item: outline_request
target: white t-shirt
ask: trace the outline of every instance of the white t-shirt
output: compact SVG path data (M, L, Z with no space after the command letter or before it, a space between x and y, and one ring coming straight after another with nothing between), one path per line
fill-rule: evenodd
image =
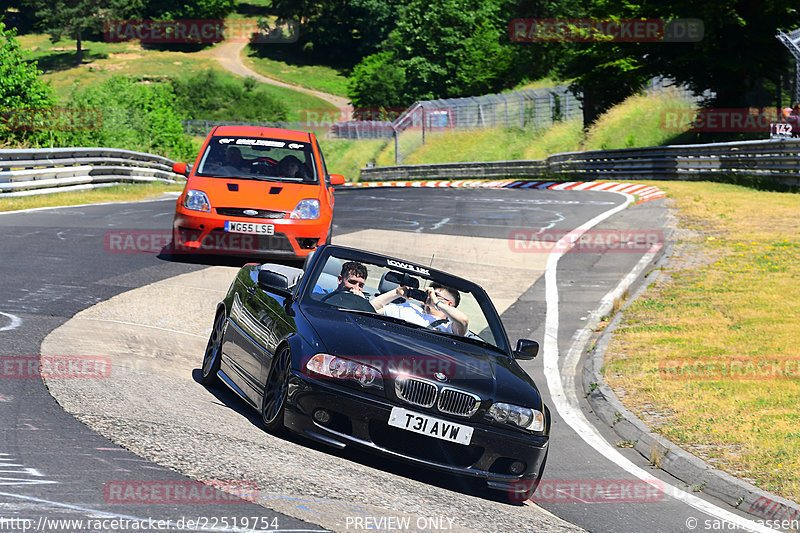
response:
M421 306L406 301L406 302L399 304L392 303L385 305L381 311L383 315L401 319L422 326L427 326L434 322L443 320L433 315L424 312ZM445 322L441 323L433 328L444 332L453 333L452 326L452 322L448 318Z

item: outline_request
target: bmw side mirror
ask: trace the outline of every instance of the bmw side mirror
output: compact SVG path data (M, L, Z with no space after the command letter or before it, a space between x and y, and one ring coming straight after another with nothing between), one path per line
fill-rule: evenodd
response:
M260 270L258 274L258 280L257 282L259 287L264 290L268 290L286 295L290 294L288 286L288 279L284 274L269 270Z
M525 339L519 339L513 354L516 359L523 360L529 360L534 359L538 355L539 349L539 343L536 341Z

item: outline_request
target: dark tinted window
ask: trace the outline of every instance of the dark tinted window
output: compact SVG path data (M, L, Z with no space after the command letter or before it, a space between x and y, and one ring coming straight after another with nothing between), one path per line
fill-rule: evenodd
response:
M214 177L262 178L278 181L297 181L311 183L316 183L317 179L311 143L254 137L214 136L210 141L199 163L196 175Z

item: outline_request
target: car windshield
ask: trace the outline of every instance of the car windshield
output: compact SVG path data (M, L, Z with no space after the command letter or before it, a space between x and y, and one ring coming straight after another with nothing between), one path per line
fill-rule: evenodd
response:
M310 142L304 142L254 137L214 136L209 142L199 162L196 175L207 177L229 177L312 183L317 183L316 166L314 162L312 146Z
M432 334L463 339L469 342L488 345L507 352L507 341L497 312L485 292L473 283L420 266L393 259L376 256L371 260L355 259L340 256L334 252L325 259L322 268L315 268L305 288L304 300L350 312L379 316L416 329L424 329ZM427 298L428 288L432 288L441 306L450 305L458 311L456 318L468 320L465 330L458 326L459 320L454 320L442 311L431 306ZM410 289L409 298L391 297L399 286L405 287L404 292ZM355 291L347 288L345 284L356 287ZM366 272L365 278L359 274L359 268L361 273ZM360 290L364 296L356 294Z

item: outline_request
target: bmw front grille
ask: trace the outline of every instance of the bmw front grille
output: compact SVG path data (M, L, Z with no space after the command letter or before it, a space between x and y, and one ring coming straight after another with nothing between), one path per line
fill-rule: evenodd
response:
M449 414L468 417L473 415L477 410L480 404L480 396L450 388L444 388L440 391L437 406L439 411Z
M395 390L398 397L407 402L416 405L424 407L432 407L436 401L437 389L435 385L431 383L417 379L402 377L398 377L395 381Z
M411 404L427 408L433 407L435 405L440 412L461 417L471 417L480 407L481 398L477 395L449 387L438 388L437 384L423 380L409 377L398 377L395 381L395 391L399 399Z

